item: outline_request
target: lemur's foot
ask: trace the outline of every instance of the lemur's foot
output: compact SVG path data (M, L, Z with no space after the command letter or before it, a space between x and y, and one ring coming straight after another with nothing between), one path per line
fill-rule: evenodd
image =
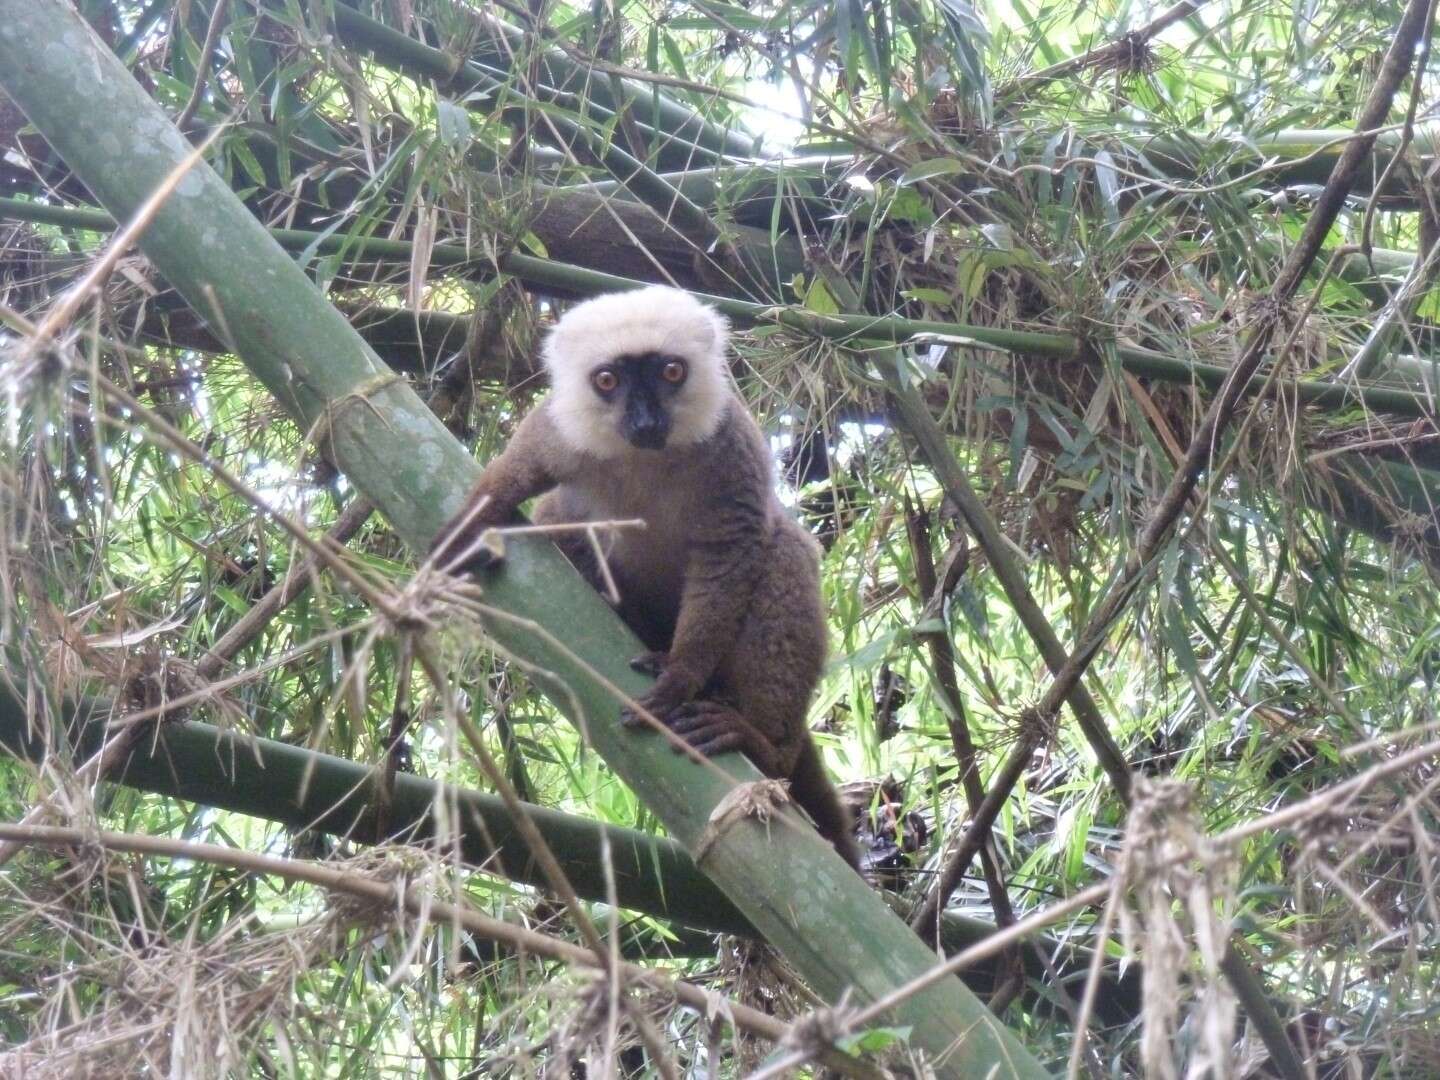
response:
M662 673L669 659L668 651L647 651L632 658L629 662L630 668L638 673L647 675L653 678L658 678Z

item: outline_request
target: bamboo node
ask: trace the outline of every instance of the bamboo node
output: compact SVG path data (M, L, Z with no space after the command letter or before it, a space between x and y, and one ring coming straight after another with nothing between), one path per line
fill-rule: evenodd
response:
M762 824L768 824L772 814L790 802L788 780L762 779L752 782L739 784L730 790L714 807L696 844L693 857L697 865L701 864L719 838L739 821L748 818L758 819Z
M336 418L341 411L353 404L361 404L370 410L372 414L389 428L394 428L386 416L370 399L391 384L406 382L402 376L393 371L382 371L363 381L350 391L328 403L307 432L307 440L314 445L326 447L327 456L330 437L333 432Z
M841 1041L853 1033L856 1019L860 1010L850 1003L850 992L848 987L834 1007L817 1009L793 1022L782 1043L787 1049L800 1050L813 1057L838 1047Z

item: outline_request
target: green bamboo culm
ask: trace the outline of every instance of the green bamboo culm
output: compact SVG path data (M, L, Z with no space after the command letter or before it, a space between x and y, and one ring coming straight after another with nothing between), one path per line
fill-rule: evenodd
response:
M190 170L144 232L140 246L163 274L233 344L241 358L311 437L326 437L336 462L412 547L421 551L462 499L478 468L403 380L389 371L212 169L202 163ZM506 568L490 585L486 599L499 612L486 627L499 645L528 664L562 710L681 843L694 852L712 810L736 783L760 778L748 761L730 754L705 767L671 753L658 737L623 731L612 686L634 695L646 685L625 663L640 645L548 543L512 542ZM936 963L932 954L813 831L788 810L767 827L749 818L718 831L703 858L705 872L825 999L834 1003L845 990L861 1005L910 982ZM184 138L65 0L0 0L0 84L111 214L125 221L191 152ZM887 1021L910 1030L910 1041L944 1077L1039 1077L1046 1074L1022 1045L957 979L948 979L908 998Z

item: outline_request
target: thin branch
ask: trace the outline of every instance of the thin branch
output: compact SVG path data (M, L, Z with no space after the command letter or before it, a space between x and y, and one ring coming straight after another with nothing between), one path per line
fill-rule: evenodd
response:
M940 915L972 860L988 841L993 824L1031 761L1035 748L1042 740L1042 729L1031 717L1022 721L1025 728L996 775L992 778L990 788L982 803L972 811L971 822L946 860L938 881L910 919L911 926L928 941L938 938Z
M207 84L210 64L223 26L228 0L215 0L199 59L196 65L195 81L190 97L174 122L177 129L185 130L199 108Z
M906 523L910 537L916 580L924 611L922 618L928 622L939 622L939 629L919 634L928 646L936 689L945 713L969 815L973 819L983 804L986 793L980 777L976 749L956 676L954 650L944 616L948 581L939 581L931 549L928 511L911 508L907 496ZM992 845L987 843L980 847L981 867L997 925L1008 925L1015 921L1015 914ZM955 557L969 558L962 547ZM933 923L938 935L939 923L938 916Z
M254 640L276 615L306 590L325 564L312 552L307 552L302 559L290 566L284 579L268 590L213 644L197 662L196 673L201 679L209 680L219 675L225 666L247 645ZM349 542L374 514L374 506L362 497L355 497L344 510L324 536L321 546L328 549L339 549Z

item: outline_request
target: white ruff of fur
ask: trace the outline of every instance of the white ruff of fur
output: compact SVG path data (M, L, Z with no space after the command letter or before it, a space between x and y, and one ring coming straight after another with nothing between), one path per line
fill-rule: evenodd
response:
M543 360L552 384L549 406L560 435L576 449L601 458L613 458L654 451L635 450L620 434L616 406L598 397L590 383L593 370L622 356L653 352L680 357L688 363L688 379L672 400L670 447L686 447L702 442L717 431L730 391L725 361L729 325L722 315L681 290L656 286L634 291L601 296L578 305L561 318L544 343Z

